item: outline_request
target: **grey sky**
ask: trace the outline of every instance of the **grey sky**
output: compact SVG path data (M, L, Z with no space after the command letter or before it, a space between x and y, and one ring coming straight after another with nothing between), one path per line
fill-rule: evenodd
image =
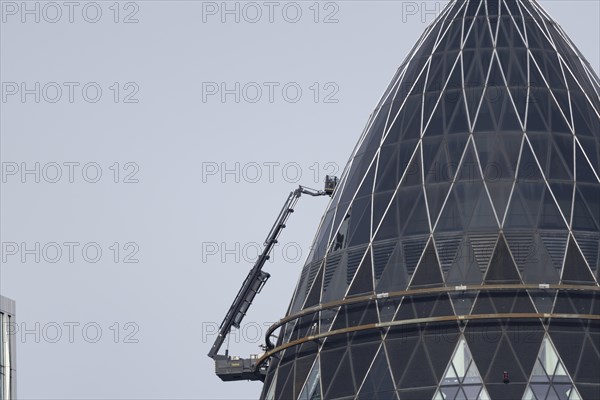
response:
M262 385L248 382L223 383L214 375L212 361L205 356L215 336L209 334L222 320L288 192L298 184L320 188L326 173L340 174L372 110L395 71L433 17L428 10L441 10L447 2L370 1L238 3L240 21L222 11L222 2L166 1L117 2L26 3L33 14L23 13L22 2L3 2L0 31L2 99L0 114L2 172L1 209L2 260L0 293L17 301L18 331L18 394L22 399L61 398L147 398L256 399ZM245 355L258 352L257 328L283 316L327 199L302 198L267 268L272 276L244 322L244 338L232 338L231 353ZM597 72L600 68L600 2L554 0L540 2L567 32ZM34 171L39 162L39 173L22 174L23 166ZM230 92L222 98L223 83Z

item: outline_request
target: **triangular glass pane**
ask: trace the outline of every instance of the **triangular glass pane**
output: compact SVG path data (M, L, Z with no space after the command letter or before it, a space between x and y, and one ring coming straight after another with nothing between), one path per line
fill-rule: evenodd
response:
M410 283L410 288L443 284L443 280L433 240L430 240L415 272Z
M453 178L458 168L460 160L462 156L466 146L469 138L468 133L459 134L447 135L445 139L447 148L448 163L447 166L447 173L441 174L442 176L449 175Z
M461 243L449 271L446 273L446 283L454 285L474 285L481 284L483 280L481 269L478 263L470 240L465 237Z
M513 186L513 181L508 181L502 180L492 181L488 182L486 179L486 185L489 191L494 207L499 219L503 220L508 204L508 203Z
M478 400L490 400L490 398L489 394L488 394L485 386L483 386L481 391L477 399Z
M561 278L563 283L587 283L596 284L595 280L580 251L572 237L569 240L565 262Z
M559 180L572 180L573 178L571 171L573 167L569 167L563 159L563 154L565 151L565 149L559 149L558 145L554 142L551 147L550 162L547 175L548 179ZM567 143L568 150L572 150L572 143ZM566 138L562 138L561 141L566 142L567 140ZM557 139L556 135L554 138Z
M574 164L573 153L574 139L573 135L569 134L553 133L552 136L553 146L551 147L552 153L550 158L549 179L573 179L574 175Z
M276 399L283 398L289 398L293 397L293 381L294 363L287 363L289 364L279 367L278 379L276 384L275 397Z
M460 386L457 385L453 386L449 386L443 385L445 386L440 387L439 391L440 391L442 398L442 399L446 400L450 399L455 400L460 389Z
M530 377L530 381L533 383L547 383L551 381L542 365L541 361L538 359L535 364L532 373Z
M423 164L425 180L433 183L441 181L441 176L438 176L437 169L441 166L446 166L447 162L445 156L445 146L443 146L443 141L438 137L432 137L430 138L423 138L422 142L423 156Z
M458 97L456 106L452 116L449 120L447 131L446 133L449 134L461 133L464 134L469 133L470 129L468 115L466 110L465 101L463 94Z
M552 132L560 132L569 134L573 133L569 125L570 123L570 116L569 112L568 103L566 109L559 108L556 102L556 96L550 100L550 116L551 126Z
M481 382L481 378L474 363L472 360L472 356L469 348L464 338L461 337L456 347L453 355L444 375L445 378L441 384L443 386L454 385L465 382L466 383L476 383Z
M407 272L411 277L420 259L424 249L428 241L428 237L422 237L413 239L405 240L402 242L404 258Z
M556 296L554 291L540 290L528 290L529 295L534 302L537 313L551 313L554 306L554 301ZM556 271L556 276L558 276L559 269L557 273ZM552 283L557 283L555 282L549 282Z
M451 363L444 376L444 380L443 385L452 384L458 384L459 380L456 372Z
M480 385L464 385L466 386L462 386L462 388L465 394L465 397L467 400L476 399L481 390L482 386Z
M387 241L378 241L373 244L373 269L375 276L375 282L377 283L380 279L387 264L394 251L397 246L397 240L389 240Z
M532 216L528 210L527 204L522 197L519 188L518 184L513 190L509 206L507 210L503 225L505 229L508 228L516 228L514 229L524 228L535 229L535 224L537 219L537 215Z
M573 209L572 228L573 230L588 231L593 231L597 232L598 228L592 213L588 207L588 205L581 195L581 191L577 189L575 192L574 205ZM598 199L596 199L592 202L598 202Z
M469 230L474 231L493 231L499 229L499 225L496 219L495 213L490 201L490 198L487 190L482 190L479 196L478 202L473 212L473 216L469 223Z
M564 377L568 377L568 375L562 364L563 363L559 363L554 373L553 380L560 379Z
M579 232L575 231L573 233L581 251L585 259L592 270L593 271L598 271L598 255L599 251L600 235L597 233L583 232Z
M497 140L498 142L498 137L495 131L485 132L481 132L476 128L476 134L474 134L474 140L477 150L479 160L484 171L488 168L488 164L489 164L493 161L495 153L498 149Z
M550 167L554 160L550 156L553 143L550 136L546 133L528 133L527 137L535 155L535 159L530 158L526 162L530 163L534 160L537 159L545 176L549 176ZM531 176L531 173L527 173L532 166L529 166L525 173L524 177ZM523 145L528 146L527 140Z
M399 237L410 211L414 204L408 201L407 197L417 196L420 192L420 187L409 187L407 188L401 188L389 204L391 195L389 192L377 193L374 197L373 213L374 215L374 225L375 241L386 240ZM385 212L385 216L381 217Z
M353 212L350 217L348 230L349 234L348 247L369 242L371 233L371 202L372 196L368 195L354 200L353 204Z
M445 276L446 276L456 257L459 251L459 247L464 238L460 235L455 234L453 235L435 235L435 241L439 259L442 270Z
M351 376L351 370L352 368L348 351L345 351L341 360L336 364L332 364L326 363L325 356L326 353L321 353L322 365L322 380L323 390L325 393L325 398L334 398L352 395L355 391L354 385L348 383L348 377ZM326 370L329 376L325 376Z
M528 92L526 88L526 83L522 83L520 86L510 87L509 90L514 106L516 112L521 122L525 124L526 112L528 104ZM513 74L516 75L516 73Z
M549 394L548 399L564 400L568 400L569 396L570 393L573 387L573 385L569 384L558 384L554 383L553 388L556 394ZM551 395L556 395L556 397L551 397Z
M505 238L518 269L522 272L525 268L526 260L534 253L536 248L534 243L534 234L530 232L512 231L505 232Z
M408 366L400 381L399 388L410 388L421 387L436 386L437 381L427 356L425 348L422 342L418 342L414 352L408 363Z
M273 379L271 381L269 389L265 398L265 400L275 400L275 391L277 379L277 374L278 376L279 369L276 369L275 375Z
M363 259L365 253L368 248L361 246L358 248L352 249L348 251L348 257L346 273L346 282L349 286L359 266Z
M406 271L406 267L402 243L398 243L388 261L376 287L378 293L383 293L387 292L405 290L408 284L408 276Z
M463 382L465 384L481 383L481 377L477 369L475 362L472 362L469 368L464 377Z
M370 369L371 362L375 357L381 347L381 341L377 340L366 343L362 343L360 338L354 338L350 348L350 353L352 361L354 380L359 387Z
M445 196L445 204L438 220L432 219L432 224L435 224L435 232L440 232L459 231L463 230L464 225L463 224L462 217L457 200L455 195L455 191L451 191L447 198ZM445 191L444 195L448 193L447 188L443 188Z
M566 249L568 234L565 232L541 232L540 237L545 246L548 253L552 260L554 266L559 272L562 268Z
M502 104L491 104L487 99L491 96L496 96L496 94L490 95L490 89L486 89L480 106L478 106L478 113L476 107L473 112L477 112L476 116L476 120L474 122L474 131L478 133L483 132L495 132L496 130L497 122L495 114L495 107L500 107Z
M550 387L550 384L531 384L530 387L535 395L537 399L541 399L545 400Z
M524 283L537 283L542 282L552 284L558 283L560 278L559 272L555 267L551 258L547 251L543 242L539 236L535 234L535 238L531 245L529 251L527 251L526 258L523 265L523 270L522 274Z
M568 225L560 211L553 197L553 195L547 186L544 191L543 199L541 205L538 226L540 230L561 230L559 229L568 230Z
M300 394L297 398L299 400L320 400L322 397L320 391L320 366L318 356L311 369L307 379L304 385Z
M550 132L550 128L548 125L546 113L540 110L540 108L547 104L548 90L541 87L531 87L529 90L529 94L528 98L529 102L526 123L526 131L528 134L534 132Z
M456 195L456 201L458 202L465 227L468 227L472 217L474 210L481 195L484 190L483 182L480 180L471 180L473 181L458 182L455 184L453 190Z
M340 252L333 255L327 255L323 287L323 292L321 301L325 303L342 298L348 288L348 284L346 279L348 262L348 252Z
M573 196L574 184L570 182L568 183L563 183L549 182L550 188L560 207L562 214L568 223L570 223L571 217L571 209Z
M389 398L391 393L394 393L395 388L386 359L384 348L381 347L365 378L357 398L363 400L369 400L375 398ZM357 360L354 362L368 362L368 360Z
M347 296L351 296L361 294L369 293L373 292L373 282L372 267L371 250L369 249L366 254L362 261L360 266L349 288Z
M442 393L440 389L439 388L435 395L433 399L434 400L447 400L449 397Z
M430 183L426 186L427 196L427 202L429 206L429 210L431 221L434 226L440 215L441 210L443 205L446 200L449 191L452 183L447 183L438 183L436 184ZM458 218L459 227L463 225L459 214L453 218L455 219Z
M323 273L323 268L319 268L318 273L316 277L312 283L312 286L308 286L309 290L308 295L303 305L303 309L304 308L310 307L319 303L320 299L322 283Z
M497 234L480 234L482 235L471 234L469 236L470 242L472 246L474 255L478 265L482 272L482 275L487 270L491 257L497 242L498 238Z
M570 389L568 400L582 400L581 396L579 394L576 387L574 386Z
M519 274L503 235L501 233L491 260L490 265L486 273L485 278L485 283L520 283L521 281Z
M559 362L558 356L548 337L545 337L542 343L538 357L541 364L549 377L553 376L557 366Z
M407 199L406 200L414 204L414 205L409 215L403 214L407 211L400 209L401 217L400 216L401 221L406 221L403 230L403 235L413 235L429 233L430 232L429 221L427 213L427 207L424 195L422 190L420 190L417 198Z
M528 387L526 390L522 400L537 400L533 394L534 393L530 390L532 389Z
M527 141L524 141L523 145L518 168L517 178L521 181L539 181L543 180L542 174L538 165L538 161L535 157Z

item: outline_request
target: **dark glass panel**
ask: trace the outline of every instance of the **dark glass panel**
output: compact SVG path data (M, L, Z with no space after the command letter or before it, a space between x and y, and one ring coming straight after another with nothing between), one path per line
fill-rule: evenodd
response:
M360 266L348 291L348 296L357 295L372 292L373 290L373 282L372 267L371 252L369 249L362 261Z
M353 246L369 242L371 233L371 195L366 196L355 200L353 207L353 212L349 222L349 237L348 246Z
M375 399L396 399L394 390L395 389L388 365L383 347L382 347L369 370L359 394L358 399L370 400Z
M380 347L382 348L380 340L377 342L358 344L354 344L350 347L350 351L353 369L354 379L358 386L360 386L368 372L372 370L371 361L377 353Z
M384 241L385 242L378 241L373 244L373 268L375 281L378 282L379 281L388 262L394 251L397 246L397 241L394 240Z
M435 228L435 232L449 232L462 231L466 228L460 210L459 201L457 200L455 191L450 192L447 198L441 197L447 195L447 190L442 194L438 194L438 201L445 201L445 204ZM436 220L432 219L432 224L436 224Z
M576 190L575 194L573 212L572 229L576 230L585 231L593 231L597 232L598 230L595 219L592 215L592 211L588 208L588 204L583 198L580 190ZM591 201L597 202L598 198Z
M292 398L293 394L293 363L288 363L279 367L279 369L275 391L275 398Z
M347 285L345 277L347 272L347 252L342 252L340 253L335 253L327 257L324 277L323 286L322 302L326 303L342 297L347 289Z
M458 341L459 331L457 324L443 324L436 326L432 326L423 337L423 342L434 370L436 381L439 382L443 377L446 367L451 360L454 348Z
M437 383L423 343L419 341L408 363L408 365L404 374L400 380L398 387L402 389L407 388L417 388L431 386L435 386Z
M499 283L520 283L520 277L517 269L504 238L505 237L501 234L491 260L490 265L485 276L485 282L490 283L494 282Z
M561 183L549 182L552 193L556 199L560 207L562 214L568 223L570 222L571 214L571 210L573 195L574 186L572 182L566 183Z
M548 188L546 187L544 191L543 201L542 199L538 227L541 229L567 229L568 227L567 223L560 212L552 194Z
M340 361L339 364L332 368L336 371L332 378L328 382L322 379L324 394L325 392L324 399L335 399L340 397L349 396L355 393L355 384L352 378L352 368L348 352L346 352ZM322 374L325 372L325 367L323 363Z
M483 277L475 256L470 240L465 237L459 248L453 263L446 277L446 283L454 285L478 285L483 281Z
M570 237L562 275L562 283L596 283L593 276L583 257L572 238Z
M436 391L435 385L434 387L417 389L401 390L399 392L399 397L403 400L416 400L431 399Z
M404 290L407 286L409 277L408 277L403 248L403 244L399 242L396 247L387 264L377 285L376 290L379 293Z
M409 360L415 349L419 339L417 335L420 333L412 327L396 327L390 329L389 333L385 341L385 345L389 356L389 361L395 382L398 383L402 378L409 364Z
M303 308L307 308L312 306L318 304L320 300L321 291L322 287L323 269L321 268L315 280L304 304Z
M443 280L433 240L431 240L428 245L414 274L410 284L410 288L429 286L438 286L443 283Z
M436 247L442 270L445 277L447 277L448 273L456 258L461 255L462 250L460 247L463 240L462 234L436 234L435 239Z
M297 399L307 378L316 357L316 353L297 359L295 363L294 391L294 398Z
M600 355L588 337L585 343L583 350L581 354L580 365L574 378L575 382L582 383L587 383L600 384L600 375L598 372L598 367L600 364Z

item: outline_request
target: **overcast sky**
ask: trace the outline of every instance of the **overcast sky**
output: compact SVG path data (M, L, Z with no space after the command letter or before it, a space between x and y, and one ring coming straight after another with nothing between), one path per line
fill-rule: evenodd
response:
M415 41L446 2L409 2L391 1L277 2L111 1L58 3L2 1L0 40L2 98L0 115L2 172L1 195L1 228L2 258L0 293L17 301L18 394L21 399L173 398L184 399L256 399L262 386L255 382L222 383L213 373L213 362L206 357L218 326L227 311L288 192L299 184L321 188L325 174L340 174L375 104ZM257 353L266 326L283 316L328 199L302 198L266 269L272 276L230 345L233 354ZM599 1L546 0L541 3L579 47L597 72L600 64Z

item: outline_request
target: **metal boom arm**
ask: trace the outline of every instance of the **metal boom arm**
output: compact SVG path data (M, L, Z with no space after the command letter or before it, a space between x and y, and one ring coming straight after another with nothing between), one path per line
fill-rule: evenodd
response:
M244 374L237 377L232 376L231 369L231 360L227 353L223 356L218 353L231 329L233 327L239 328L242 320L246 314L254 298L260 291L270 276L271 275L261 270L269 259L271 251L276 243L281 232L286 226L285 224L290 214L294 212L295 205L302 194L313 196L331 195L332 190L319 191L299 186L297 189L290 193L281 210L264 243L265 247L250 271L220 326L218 335L208 355L216 361L217 365L217 374L224 380L247 379L253 378ZM219 361L229 363L229 369L220 374L219 371ZM234 365L238 367L242 366L244 360L235 360L240 365Z

